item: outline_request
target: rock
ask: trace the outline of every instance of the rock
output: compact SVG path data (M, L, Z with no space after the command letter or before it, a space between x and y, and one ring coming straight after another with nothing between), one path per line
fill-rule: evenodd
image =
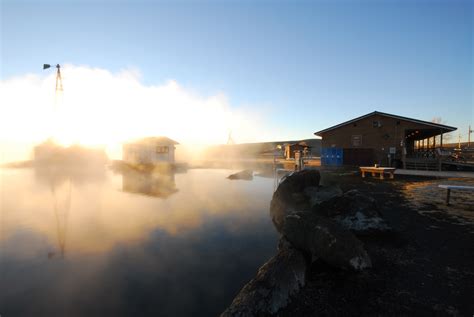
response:
M335 185L331 186L308 187L303 190L305 194L309 199L310 206L314 206L323 202L344 195L340 187Z
M278 253L258 270L257 276L244 286L227 309L220 316L254 316L274 314L281 308L285 307L289 302L291 296L295 294L304 286L305 282L307 267L307 263L303 254L282 238L280 242Z
M233 180L252 180L253 178L253 171L251 170L243 170L243 171L233 174L230 175L226 178Z
M301 192L307 187L315 187L319 186L320 174L318 170L306 169L301 171L300 171L289 174L280 184L279 187L283 190L290 193Z
M277 230L281 233L285 217L297 210L308 209L310 208L310 201L308 196L304 192L305 188L310 187L318 187L319 185L320 175L318 170L304 170L303 171L295 172L289 175L282 181L273 195L270 206L270 213L274 224Z
M338 197L334 197L315 205L312 210L319 214L330 217L347 229L351 230L357 234L365 234L391 231L390 227L382 217L378 210L376 202L372 197L363 194L357 190L351 190Z
M302 211L286 216L282 231L286 239L295 247L308 253L313 257L318 257L330 265L340 268L358 271L371 267L371 261L361 241L356 238L349 230L344 229L338 224L332 220L326 217L317 215L309 211Z

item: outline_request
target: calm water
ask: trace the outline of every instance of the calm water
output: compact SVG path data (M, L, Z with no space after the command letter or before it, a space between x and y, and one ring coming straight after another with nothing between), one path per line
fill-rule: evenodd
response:
M0 169L0 316L34 315L63 316L108 315L213 316L223 311L243 285L254 276L258 267L275 254L277 235L269 216L269 204L273 189L273 179L257 177L252 181L231 181L224 178L234 171L197 169L172 175L155 175L131 173L123 175L110 172L89 172L24 169Z

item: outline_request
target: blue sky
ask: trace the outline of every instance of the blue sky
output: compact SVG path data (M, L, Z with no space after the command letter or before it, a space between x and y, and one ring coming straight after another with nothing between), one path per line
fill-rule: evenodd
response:
M69 63L107 69L114 72L127 68L136 68L141 72L144 85L155 85L173 79L190 89L204 95L224 92L233 108L253 108L264 113L267 125L288 139L311 138L313 132L375 110L426 120L440 116L446 124L456 126L467 138L467 125L474 125L473 85L473 1L466 1L273 1L41 1L1 0L1 77L5 79L30 73L41 73L42 63Z

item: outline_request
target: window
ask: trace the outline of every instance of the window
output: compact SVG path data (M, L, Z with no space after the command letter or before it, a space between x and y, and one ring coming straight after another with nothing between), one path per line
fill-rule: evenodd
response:
M157 146L156 149L156 153L159 154L168 153L169 151L169 147L167 146Z
M378 128L382 126L381 122L379 121L373 121L373 126L374 128Z
M351 142L352 146L357 147L362 145L362 135L352 135L351 138Z

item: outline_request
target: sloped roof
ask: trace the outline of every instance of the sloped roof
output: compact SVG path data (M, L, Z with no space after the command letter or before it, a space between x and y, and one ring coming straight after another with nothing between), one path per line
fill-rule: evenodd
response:
M171 139L167 137L162 136L158 136L156 137L147 137L139 139L134 140L126 143L129 144L151 144L149 143L156 144L164 144L168 145L172 144L175 145L179 144L178 142Z
M392 118L400 120L408 121L429 126L435 128L441 129L445 132L455 131L458 128L449 126L431 122L410 118L397 115L390 114L376 111L370 113L353 119L336 125L320 131L315 132L314 134L320 136L324 133L352 123L366 118L371 116L378 115Z
M301 142L288 143L285 145L292 146L298 146L310 148L312 147L310 146L304 141L299 141Z

